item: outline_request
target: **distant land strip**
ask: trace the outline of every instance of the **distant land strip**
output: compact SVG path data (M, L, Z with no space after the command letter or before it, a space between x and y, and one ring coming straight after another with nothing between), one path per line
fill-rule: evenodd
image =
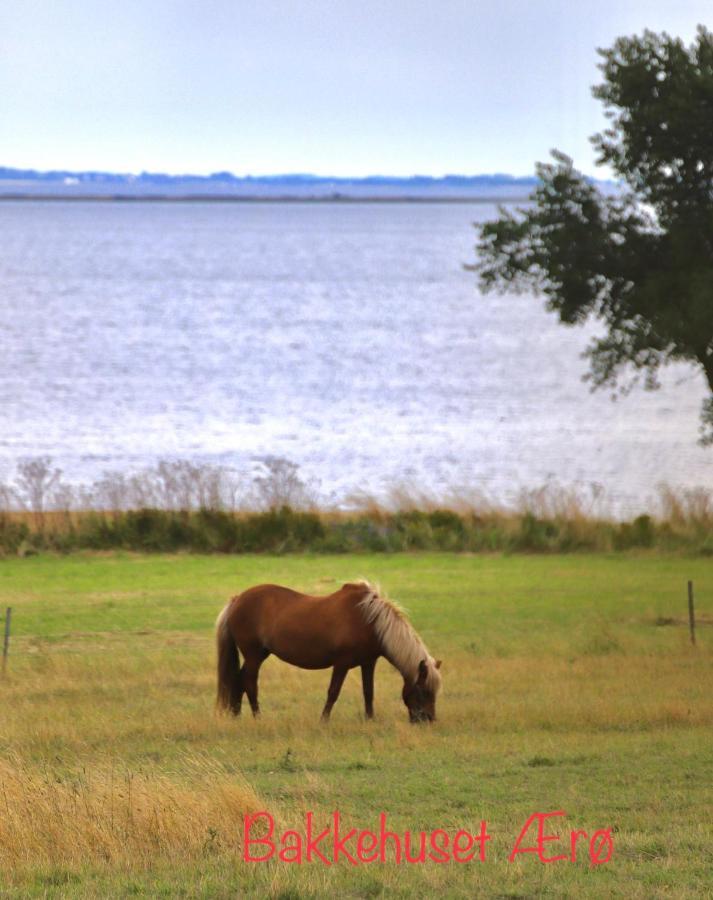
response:
M536 176L515 176L504 173L469 175L450 174L441 176L412 175L406 176L373 175L362 177L339 177L297 173L253 176L237 176L229 172L218 172L208 175L151 173L143 171L139 174L64 170L43 171L0 166L0 200L31 201L140 202L283 203L509 203L526 200L539 184ZM618 190L613 182L590 180L606 193Z
M173 186L191 184L246 186L275 185L330 185L335 187L339 185L420 186L445 186L478 187L500 185L531 185L537 182L536 176L515 176L505 173L468 175L450 174L439 176L418 175L402 176L389 175L347 176L320 175L300 173L237 176L228 171L216 172L209 175L184 174L172 175L154 172L142 172L138 174L97 171L80 171L58 170L43 171L0 166L0 181L29 182L72 185L85 184L156 185Z
M357 195L337 194L315 195L247 195L225 194L92 194L0 192L0 201L64 202L139 203L219 203L278 204L285 203L330 204L334 203L359 204L480 204L484 203L497 204L527 201L528 197L526 193L499 196L486 194L474 195Z
M72 200L90 202L187 202L354 203L433 203L499 202L524 199L538 183L535 176L518 177L504 173L472 175L450 174L439 176L418 175L404 176L378 175L351 177L297 173L237 176L225 170L207 175L186 174L171 175L159 172L123 173L101 171L39 170L0 166L0 199L19 201Z

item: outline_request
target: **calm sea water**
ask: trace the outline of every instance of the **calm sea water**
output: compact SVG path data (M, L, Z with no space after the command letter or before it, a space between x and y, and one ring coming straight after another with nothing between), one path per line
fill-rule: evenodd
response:
M627 513L650 504L659 482L688 486L711 483L713 453L696 446L699 405L704 395L703 379L687 368L670 368L658 393L638 391L615 403L581 383L588 331L560 327L538 299L526 296L481 297L463 263L473 261L474 222L494 216L492 205L405 204L155 204L4 202L0 204L0 477L9 477L19 457L49 453L71 482L92 481L107 469L134 472L163 458L191 459L249 470L254 460L271 453L300 463L302 473L339 498L355 488L379 494L394 485L413 485L439 494L464 486L508 501L521 487L537 487L553 476L565 485L603 485L616 508Z

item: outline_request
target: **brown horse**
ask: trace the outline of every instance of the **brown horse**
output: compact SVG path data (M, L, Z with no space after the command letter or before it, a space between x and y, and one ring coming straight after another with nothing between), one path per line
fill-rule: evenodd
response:
M258 716L258 673L263 662L271 654L293 665L307 669L334 667L322 716L326 721L338 697L348 670L357 666L361 667L366 718L373 718L373 676L377 660L382 655L402 674L404 681L402 696L412 722L435 720L435 698L441 682L440 660L434 660L400 608L380 594L377 588L364 581L346 584L332 595L321 597L306 595L287 588L269 584L253 587L230 600L218 617L216 624L218 660L218 706L239 715L243 693L247 693L253 714ZM245 659L240 667L240 652Z

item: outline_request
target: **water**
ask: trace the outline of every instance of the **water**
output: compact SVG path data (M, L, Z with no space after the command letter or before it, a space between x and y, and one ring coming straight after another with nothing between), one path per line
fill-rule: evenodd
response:
M553 477L568 485L602 484L616 509L626 513L650 506L658 483L686 486L711 483L713 453L695 444L704 379L684 366L665 371L663 389L655 394L638 390L616 403L580 382L586 363L579 358L591 332L562 327L530 296L481 297L463 263L473 261L474 222L496 215L490 204L157 204L5 202L0 204L0 478L9 478L17 458L49 453L71 482L89 482L108 469L134 472L163 458L190 459L249 470L254 459L270 454L290 458L326 493L340 498L355 489L381 494L390 486L407 484L438 494L464 486L508 501L522 487L536 487Z

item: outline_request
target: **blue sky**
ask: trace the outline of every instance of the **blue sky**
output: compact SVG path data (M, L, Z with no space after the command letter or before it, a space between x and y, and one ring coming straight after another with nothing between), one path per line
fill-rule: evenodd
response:
M2 0L0 7L0 165L124 171L208 172L227 169L239 174L310 172L333 175L483 173L529 174L554 146L573 156L579 168L595 174L594 156L587 138L604 124L599 105L590 96L590 85L598 80L596 46L608 46L616 36L653 28L692 40L697 22L713 25L712 0L519 0L213 0L122 0L117 4L94 0Z

